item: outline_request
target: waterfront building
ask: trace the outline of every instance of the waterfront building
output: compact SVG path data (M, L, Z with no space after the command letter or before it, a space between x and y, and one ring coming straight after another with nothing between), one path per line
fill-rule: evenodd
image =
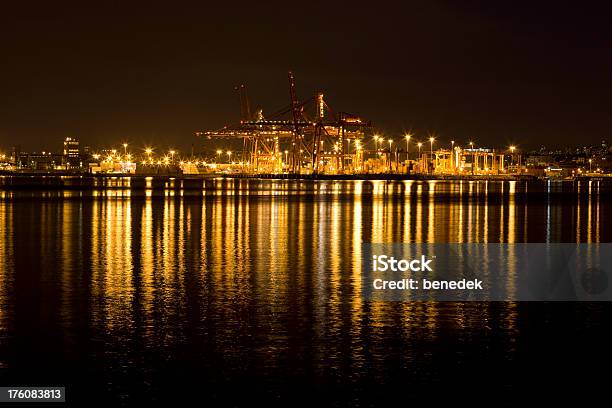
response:
M45 171L50 171L55 170L62 166L63 159L63 155L44 151L42 152L30 152L32 153L20 152L16 153L15 160L15 167L19 169Z
M63 144L63 164L66 169L74 168L78 168L82 167L82 162L80 152L79 143L78 139L70 137L65 137Z
M430 165L435 173L442 174L470 174L491 175L507 173L506 159L507 155L494 149L484 148L471 148L463 149L459 147L455 147L452 149L437 149L433 154ZM426 156L420 159L430 161Z

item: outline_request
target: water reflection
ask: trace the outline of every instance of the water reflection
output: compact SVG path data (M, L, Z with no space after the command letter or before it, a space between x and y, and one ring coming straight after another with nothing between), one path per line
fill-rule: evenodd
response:
M0 335L4 338L28 337L39 323L58 330L51 346L113 368L107 379L112 389L127 393L131 386L127 377L153 351L163 360L184 352L203 369L220 370L219 375L230 377L244 372L260 375L281 375L287 366L312 376L343 376L354 379L383 378L388 372L390 351L398 370L413 365L427 368L440 338L467 344L479 339L503 351L503 360L513 353L518 332L517 304L407 302L403 303L365 302L361 296L361 242L601 242L610 238L600 224L605 203L590 185L586 195L577 190L559 195L525 195L527 184L482 182L356 182L240 181L219 179L211 182L220 188L188 196L174 190L162 197L151 194L134 194L129 190L94 191L91 197L75 191L50 192L32 201L33 192L3 192L0 210ZM27 346L0 345L0 368L19 365L17 356L36 347L39 341L30 338Z

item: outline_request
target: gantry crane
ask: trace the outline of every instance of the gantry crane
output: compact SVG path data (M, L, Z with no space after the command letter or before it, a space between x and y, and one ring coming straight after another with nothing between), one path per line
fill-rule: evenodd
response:
M290 105L265 118L261 109L252 115L245 84L235 88L239 93L241 112L241 119L239 124L225 127L215 131L197 131L196 136L208 139L242 139L245 155L243 159L252 173L270 172L276 173L285 171L293 173L333 171L337 172L358 171L363 156L360 152L359 143L370 128L372 123L363 120L359 117L345 112L334 113L325 101L323 93L317 93L314 97L302 102L298 101L293 73L288 72ZM350 142L353 141L354 152L350 153Z

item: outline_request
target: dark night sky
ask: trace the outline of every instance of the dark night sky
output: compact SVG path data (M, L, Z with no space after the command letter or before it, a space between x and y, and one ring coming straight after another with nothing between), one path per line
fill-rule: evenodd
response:
M391 2L372 1L365 7L355 3L284 2L277 5L252 0L244 5L235 2L151 3L104 2L104 6L51 2L4 6L0 15L0 44L2 49L0 107L0 150L21 143L23 150L57 149L63 136L78 136L84 144L102 146L127 140L134 146L151 144L187 149L194 141L193 130L214 129L238 119L239 107L233 85L247 83L252 103L270 113L288 104L286 72L291 68L297 77L298 96L305 99L321 88L329 104L337 110L353 112L372 120L381 132L396 137L405 129L412 129L420 138L433 131L443 140L467 141L472 138L480 145L516 143L523 148L569 144L597 143L611 137L612 33L608 9L579 2L580 9L558 2L446 0Z

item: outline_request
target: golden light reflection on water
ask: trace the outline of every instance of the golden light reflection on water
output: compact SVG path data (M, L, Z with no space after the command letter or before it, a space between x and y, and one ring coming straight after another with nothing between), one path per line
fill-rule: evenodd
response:
M120 338L126 337L131 330L134 319L133 301L135 292L132 244L133 225L131 215L131 200L110 200L96 200L92 201L91 226L91 264L86 270L91 268L91 277L92 321L101 330L114 333Z
M558 202L550 198L528 203L520 195L527 186L511 183L477 182L332 182L309 185L283 180L252 184L221 179L212 182L222 189L187 198L181 191L168 191L160 196L132 194L130 190L95 191L88 200L72 191L48 196L45 200L21 202L5 196L0 203L0 331L8 328L7 315L10 311L10 288L14 278L16 257L25 265L21 252L30 250L15 248L15 228L29 228L40 240L37 257L44 263L53 264L55 250L60 252L59 273L63 301L59 303L61 320L68 326L73 320L75 290L89 300L89 322L96 331L126 341L137 336L146 344L175 344L194 331L227 359L239 361L241 354L232 344L265 338L265 345L256 351L272 365L296 347L292 336L307 336L315 345L315 366L342 365L347 356L349 368L359 369L367 358L384 358L376 351L382 348L390 330L400 330L395 335L408 342L415 338L434 340L442 329L483 329L495 324L512 333L516 325L516 304L505 304L500 310L488 304L462 304L423 302L365 302L361 295L361 244L367 242L467 243L472 242L598 242L602 239L601 218L603 206L597 193ZM510 251L502 255L515 265L516 254ZM311 194L303 196L302 186Z
M12 275L12 271L14 267L14 241L9 238L13 236L11 218L12 220L12 207L4 205L0 200L0 339L6 338L9 324L8 317L12 312L13 308L10 302L9 294L13 287L14 279ZM6 368L6 363L0 358L0 369Z

